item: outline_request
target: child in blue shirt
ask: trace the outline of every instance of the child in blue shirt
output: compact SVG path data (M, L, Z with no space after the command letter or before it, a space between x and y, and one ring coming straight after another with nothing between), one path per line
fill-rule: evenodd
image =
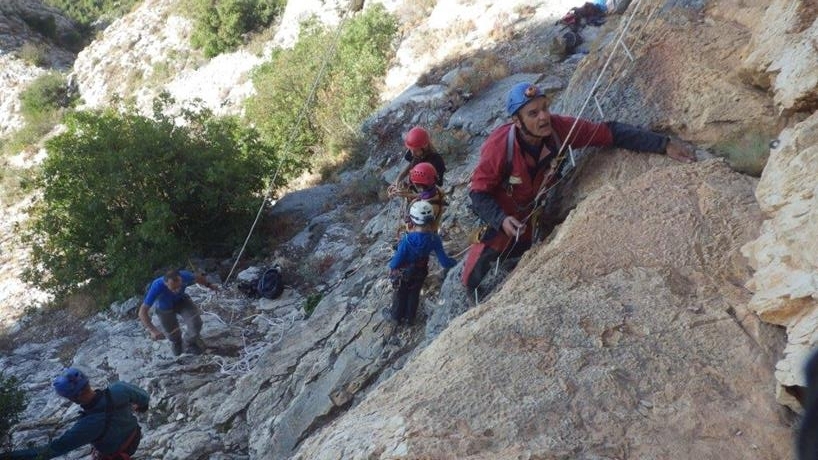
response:
M453 267L457 262L446 254L440 237L434 230L435 214L432 204L424 200L413 202L408 213L414 226L403 235L389 264L391 280L394 288L392 306L387 315L387 319L395 323L413 324L420 299L420 292L428 272L428 262L430 253L434 251L441 266L445 269Z

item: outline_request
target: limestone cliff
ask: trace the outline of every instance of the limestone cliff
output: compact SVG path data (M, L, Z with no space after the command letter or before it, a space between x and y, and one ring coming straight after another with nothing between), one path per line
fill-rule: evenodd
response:
M94 382L129 379L151 390L154 408L142 421L146 433L139 451L146 457L197 459L398 459L603 458L790 459L803 359L816 342L816 240L815 195L818 89L816 10L812 1L640 0L593 31L582 53L562 61L544 52L560 31L553 24L568 8L561 2L439 0L419 8L415 3L384 2L404 22L405 30L384 88L384 105L363 128L370 138L366 172L391 179L399 165L400 132L412 123L433 122L462 137L463 153L450 161L447 178L451 201L442 229L448 252L461 255L475 220L467 205L468 178L487 133L506 120L503 100L510 85L521 80L538 81L554 92L554 112L632 123L686 139L697 147L700 162L684 166L661 155L611 150L576 152L576 169L560 187L567 219L542 243L532 249L491 297L470 309L454 269L442 283L431 277L425 293L424 324L387 337L380 309L389 302L390 286L384 275L397 210L395 203L354 206L342 198L343 182L292 192L271 211L303 218L304 230L279 248L279 255L306 254L332 261L324 272L322 299L309 319L303 314L304 295L293 285L278 301L252 301L231 290L215 295L193 289L193 298L203 306L209 356L172 359L165 344L149 341L134 317L135 298L78 325L66 311L34 331L23 317L13 346L0 359L3 367L23 377L34 398L14 436L15 445L44 440L76 413L50 393L47 383L62 359L87 369ZM293 32L284 24L262 53L237 52L205 62L185 45L190 24L174 11L170 0L147 0L79 54L71 71L88 107L103 105L117 92L127 91L141 101L163 88L184 99L200 96L212 108L235 114L251 89L246 75L274 46L285 46ZM477 56L495 56L508 72L472 95L457 86ZM741 150L724 159L713 157L729 143L770 157L759 178L740 165ZM330 25L345 10L299 1L284 16L301 17L313 7ZM22 65L4 50L0 58Z

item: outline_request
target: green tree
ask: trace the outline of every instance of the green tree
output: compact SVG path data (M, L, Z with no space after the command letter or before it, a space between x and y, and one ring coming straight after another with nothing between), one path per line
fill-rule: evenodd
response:
M19 380L13 376L7 377L0 371L0 445L4 444L8 437L10 430L15 424L19 422L21 413L24 411L27 404L27 398L25 392L21 389Z
M392 44L397 31L397 22L395 17L389 14L381 4L376 4L349 22L343 30L340 38L337 54L326 82L320 91L316 106L316 124L322 128L324 143L332 150L349 143L349 139L357 134L360 124L380 102L379 88L393 51Z
M315 151L320 140L319 133L315 127L313 114L305 107L305 103L312 95L312 86L321 66L320 56L315 53L325 50L329 43L329 35L313 23L304 26L301 37L292 50L277 50L270 61L262 65L255 70L253 78L257 93L245 102L246 117L256 124L264 139L285 155L296 156L308 159Z
M21 94L21 113L28 123L35 123L40 120L58 118L60 109L68 107L75 101L69 97L66 79L60 72L50 71L36 78Z
M48 156L36 181L42 196L30 209L31 225L24 234L32 249L31 263L24 274L27 281L58 296L73 292L90 281L110 293L109 299L136 294L155 270L178 265L192 255L210 256L230 254L244 238L260 204L272 165L278 162L274 151L261 141L257 132L233 117L215 117L205 109L187 109L176 115L162 114L171 99L165 97L157 100L153 120L128 111L75 112L66 117L66 131L47 142ZM287 178L286 174L278 177L273 187L279 187ZM184 120L182 126L174 122L175 116Z
M233 50L243 44L247 33L269 26L280 13L286 4L286 0L191 0L191 9L194 20L194 26L191 38L191 43L194 48L201 48L206 57L213 57L223 52Z
M258 92L245 103L247 118L255 123L265 139L278 149L306 157L327 151L332 152L356 134L360 124L378 104L378 88L393 52L392 43L397 31L397 20L378 4L347 22L338 39L337 34L313 22L303 23L299 39L292 49L278 50L267 63L259 67L253 75L253 83Z

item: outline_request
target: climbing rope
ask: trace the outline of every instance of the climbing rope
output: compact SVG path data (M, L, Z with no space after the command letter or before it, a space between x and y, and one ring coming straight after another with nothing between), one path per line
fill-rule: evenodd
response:
M575 119L568 133L563 140L554 162L556 166L553 173L557 173L562 167L566 159L566 155L569 150L569 142L577 127L581 118L593 97L597 96L596 92L604 75L611 64L618 48L621 47L626 50L623 40L640 6L641 0L637 0L634 4L631 14L612 42L613 46L603 67L599 72L588 94L575 117ZM540 187L535 197L534 202L536 204L551 190L562 181L563 177L559 177L551 186L544 182ZM526 220L530 219L534 209L526 216ZM586 145L579 148L584 148L588 146L587 142ZM629 56L630 51L626 51Z
M240 376L251 372L259 358L264 355L271 346L275 346L282 341L286 333L292 329L296 322L304 318L303 310L298 309L291 309L287 314L279 316L271 316L265 313L257 313L241 316L237 314L249 304L246 300L233 301L233 307L226 309L231 313L227 319L214 309L208 311L208 307L215 307L224 312L224 302L215 303L210 296L200 302L201 315L210 317L226 328L239 331L242 338L242 347L237 356L208 355L212 361L219 366L219 372L227 375ZM265 324L265 338L256 337L259 333L254 333L250 325L261 323ZM268 340L272 336L275 340Z
M573 123L568 133L562 141L555 158L552 162L552 171L556 176L556 180L549 184L546 180L541 185L533 201L534 206L520 222L524 225L528 223L539 207L543 205L542 201L546 195L564 180L565 176L559 173L563 166L569 152L573 154L569 143L576 130L580 120L592 99L606 94L620 72L624 72L625 65L614 71L614 76L609 81L603 92L598 92L602 80L613 60L617 50L621 47L630 59L634 59L624 42L625 35L629 32L631 24L640 8L641 0L637 0L632 6L631 13L612 41L613 45L603 67L599 72L587 96L578 110ZM501 266L513 252L518 242L517 238L511 238L495 260L494 271L496 276ZM655 8L648 13L648 18L643 29L638 32L640 36L636 38L641 41L641 34L655 12ZM479 303L478 292L476 288L473 292L475 303ZM578 149L584 149L589 145L590 141ZM482 286L486 278L485 276L478 286ZM636 39L631 45L632 46L637 43ZM594 137L589 135L589 139Z
M254 220L230 270L223 283L227 285L235 270L259 221L263 211L272 193L284 159L290 151L295 140L298 134L298 129L306 116L307 111L315 98L320 83L327 69L329 62L335 55L340 39L340 35L348 16L344 14L336 29L333 39L323 56L321 65L317 74L313 81L308 95L300 109L298 115L285 144L283 151L285 154L281 156L275 169L272 178L264 195Z

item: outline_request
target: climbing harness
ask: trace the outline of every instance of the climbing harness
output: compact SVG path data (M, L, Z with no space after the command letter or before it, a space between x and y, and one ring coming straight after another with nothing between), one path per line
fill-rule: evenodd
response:
M131 460L130 454L135 451L141 438L141 429L138 423L135 428L115 452L111 454L102 454L94 447L92 455L94 460ZM114 405L110 394L110 390L107 388L102 391L106 400L105 415L105 424L102 433L92 442L97 442L104 438L108 431L111 421L111 416L113 412L123 409L129 406L130 402ZM92 411L90 412L83 412L82 416L89 415L100 411Z

